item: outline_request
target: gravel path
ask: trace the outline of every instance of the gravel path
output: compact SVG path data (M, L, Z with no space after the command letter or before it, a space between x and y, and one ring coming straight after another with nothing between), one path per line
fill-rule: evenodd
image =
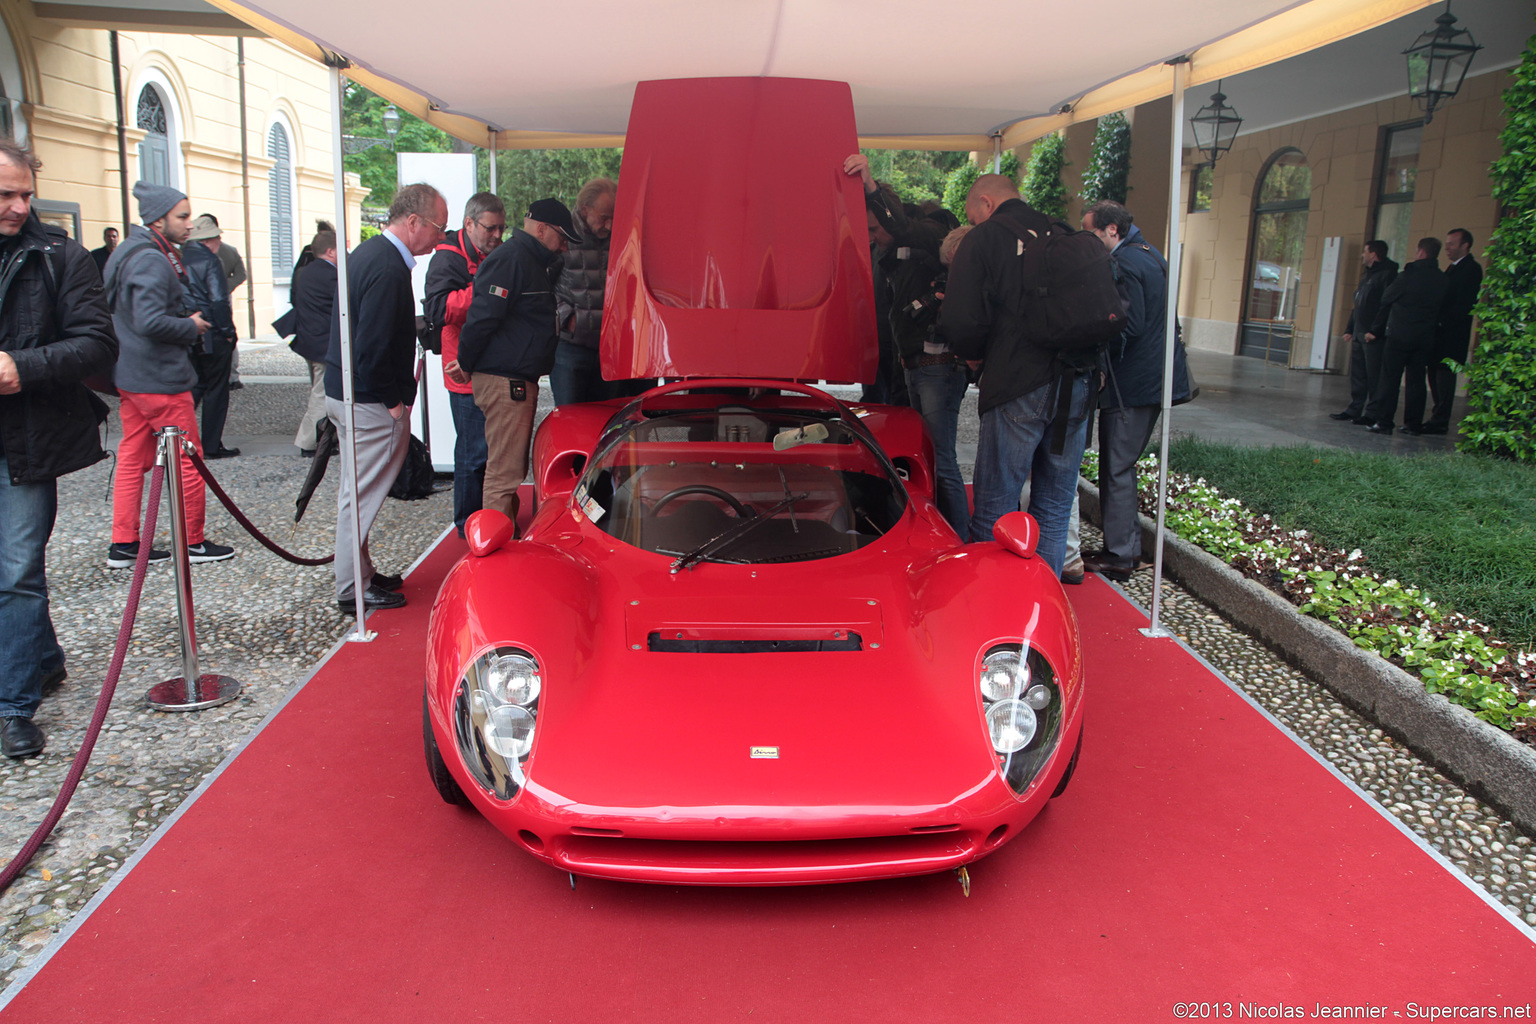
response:
M234 560L193 567L202 668L232 676L245 684L241 696L230 705L186 716L146 711L143 694L152 684L181 674L171 573L167 563L151 567L125 669L107 723L76 796L64 818L25 874L0 900L0 984L9 984L191 791L270 713L349 627L333 604L329 567L293 567L257 546L210 496L207 535L239 549ZM1536 853L1530 840L1249 638L1228 627L1213 611L1170 582L1164 592L1165 619L1175 631L1336 767L1524 920L1536 925ZM37 718L50 740L43 757L0 763L0 857L18 850L53 799L85 731L118 630L132 572L105 568L110 527L109 466L108 461L60 481L60 519L48 554L55 622L68 657L70 680L45 700ZM226 441L247 446L246 456L210 463L216 476L250 518L290 551L311 557L328 553L333 539L336 470L322 484L302 525L292 528L293 501L308 465L288 444L307 395L303 363L284 347L243 344L241 370L249 384L233 394ZM401 572L434 542L451 520L451 494L442 491L419 503L388 502L371 536L376 561L384 571ZM974 458L974 390L962 415L961 462ZM1125 590L1143 606L1150 601L1150 575L1142 573ZM114 418L109 448L122 436Z

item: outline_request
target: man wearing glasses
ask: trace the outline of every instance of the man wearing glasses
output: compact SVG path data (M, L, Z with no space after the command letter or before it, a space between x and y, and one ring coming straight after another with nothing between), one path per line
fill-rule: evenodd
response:
M501 243L507 221L503 202L491 192L478 192L467 201L461 230L448 232L445 241L437 246L426 275L423 311L427 321L441 328L441 351L443 374L456 433L454 457L454 524L461 538L467 516L481 508L487 454L484 417L474 402L469 376L460 369L457 359L460 333L473 295L473 279L482 260Z
M472 300L459 339L458 360L461 370L470 374L475 402L485 416L488 457L483 496L484 508L500 510L516 523L518 506L517 489L527 474L530 443L540 377L552 370L556 346L556 305L552 276L558 273L558 258L578 236L566 205L550 197L531 203L521 230L486 257L476 273Z
M441 193L428 184L412 184L399 189L391 205L385 230L359 245L347 259L348 302L352 353L353 417L356 451L356 495L345 475L339 490L334 569L337 603L344 615L355 612L353 506L356 500L364 609L404 606L400 577L375 572L368 550L368 533L406 457L409 434L409 411L415 397L415 306L411 276L416 257L430 252L444 237L447 208ZM333 316L325 373L327 416L335 423L342 453L350 451L344 412L340 339L340 303Z

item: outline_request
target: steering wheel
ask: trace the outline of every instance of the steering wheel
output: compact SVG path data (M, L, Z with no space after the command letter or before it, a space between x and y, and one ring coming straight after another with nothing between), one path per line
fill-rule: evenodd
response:
M655 517L666 504L677 498L694 494L703 494L718 498L730 506L739 519L752 518L752 512L735 496L721 488L705 484L690 484L675 488L661 496L651 507L649 515Z

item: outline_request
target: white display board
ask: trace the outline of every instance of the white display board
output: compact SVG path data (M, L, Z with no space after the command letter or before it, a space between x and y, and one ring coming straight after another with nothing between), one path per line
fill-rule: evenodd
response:
M448 230L457 230L462 226L464 209L470 197L477 191L475 154L435 153L398 153L397 158L398 180L402 185L423 182L433 185L444 196L448 210ZM424 379L427 383L425 402L419 401L413 410L412 425L415 433L428 439L434 468L439 472L452 472L454 465L453 451L456 438L439 356L427 353ZM412 275L418 315L424 294L426 274L432 255L419 257ZM427 434L423 432L423 404L425 404Z
M1342 237L1325 238L1318 292L1316 315L1314 322L1309 367L1315 370L1326 369L1338 282Z

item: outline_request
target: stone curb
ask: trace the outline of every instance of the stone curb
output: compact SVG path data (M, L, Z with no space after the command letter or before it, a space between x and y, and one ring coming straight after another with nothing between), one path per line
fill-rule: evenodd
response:
M1372 652L1357 647L1341 632L1296 610L1295 606L1196 546L1167 533L1164 548L1164 571L1234 624L1258 638L1294 666L1335 693L1345 703L1386 730L1473 795L1493 806L1527 834L1536 835L1536 751L1438 694L1430 694L1416 678ZM1082 516L1100 522L1098 488L1080 478L1079 491ZM1152 551L1155 538L1155 520L1141 516L1144 551Z

